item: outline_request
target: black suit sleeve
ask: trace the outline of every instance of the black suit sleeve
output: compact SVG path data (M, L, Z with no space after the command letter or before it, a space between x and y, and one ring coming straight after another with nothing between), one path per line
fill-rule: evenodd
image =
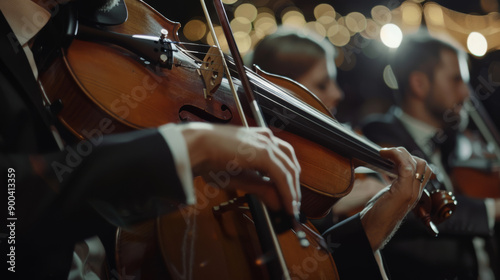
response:
M17 215L23 217L22 228L29 228L31 224L43 217L65 221L89 205L94 207L110 221L120 227L152 217L167 211L166 207L185 202L185 194L178 178L171 154L162 136L154 128L120 135L107 136L100 139L85 140L75 145L66 147L63 151L49 154L20 154L4 153L0 162L2 170L6 173L9 168L15 169L16 187ZM171 202L165 204L165 200Z
M89 154L77 154L85 149L82 143L66 147L64 151L48 154L1 153L0 165L3 181L7 183L7 176L9 168L15 176L15 186L13 194L15 203L13 213L15 228L16 243L8 245L3 238L0 246L5 258L8 246L15 246L18 276L34 273L43 278L66 279L75 242L97 234L108 234L114 231L108 222L118 226L125 227L169 211L177 209L177 205L185 202L185 194L176 174L171 155L163 137L154 129L125 134L103 137L101 143L89 147ZM7 233L12 230L5 224L0 231ZM7 185L2 190L2 199L7 193ZM65 171L59 179L57 173ZM55 165L63 169L54 169Z
M128 133L103 137L102 142L96 145L91 141L80 142L76 147L76 152L80 151L79 145L88 147L92 149L87 157L82 157L81 163L62 181L61 197L65 201L62 206L72 208L71 204L86 200L96 208L116 225L122 226L161 214L168 210L165 205L172 205L172 203L165 203L165 200L178 203L184 203L186 198L180 181L178 177L171 153L162 136L154 129ZM59 153L57 161L50 162L53 173L56 162L62 164L68 164L69 149L65 149L64 160Z

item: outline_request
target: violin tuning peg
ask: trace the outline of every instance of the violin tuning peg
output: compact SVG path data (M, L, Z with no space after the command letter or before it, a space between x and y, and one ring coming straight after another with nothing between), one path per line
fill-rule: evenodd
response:
M161 29L160 34L160 39L165 40L167 39L168 34L168 30L164 29Z

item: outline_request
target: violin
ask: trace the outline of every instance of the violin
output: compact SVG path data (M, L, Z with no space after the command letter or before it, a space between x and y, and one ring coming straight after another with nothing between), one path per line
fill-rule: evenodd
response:
M177 35L180 25L165 18L141 0L125 0L129 18L120 25L96 26L91 23L80 23L72 30L77 36L40 75L39 81L44 90L45 102L57 110L57 117L77 138L84 139L98 133L116 133L157 126L171 122L199 121L240 125L247 119L251 126L257 122L249 113L251 106L244 102L240 111L231 94L231 81L224 77L219 61L224 58L233 74L238 96L243 100L247 99L242 90L241 74L236 73L234 61L229 57L222 57L209 50L203 60L194 56L179 41ZM195 178L196 206L170 205L178 210L141 225L131 235L120 229L117 235L117 259L119 271L125 275L140 275L147 279L146 273L167 273L172 279L236 279L274 279L286 274L291 278L307 276L311 279L338 279L337 270L326 243L309 222L303 220L299 230L288 227L277 235L261 232L259 224L262 219L259 204L244 194L215 188L200 178ZM278 86L250 69L244 69L266 122L277 136L292 144L302 168L301 184L303 189L302 212L307 217L320 217L326 214L335 202L350 191L354 178L354 167L364 165L383 172L395 174L393 163L380 157L379 147L342 127L335 119L316 109L299 98L292 96L289 92L308 91L290 80L287 86ZM446 219L452 212L454 204L448 198L435 212L428 195L424 194L418 211L429 221ZM285 261L276 265L277 255L282 255ZM216 178L223 183L224 175ZM138 261L134 256L146 256ZM161 269L157 266L151 264L164 264ZM298 237L298 231L305 235Z
M500 198L500 135L475 93L471 92L469 97L464 106L469 116L476 128L475 130L468 128L457 136L457 144L455 148L455 154L451 161L451 177L454 184L460 192L471 197L482 198Z

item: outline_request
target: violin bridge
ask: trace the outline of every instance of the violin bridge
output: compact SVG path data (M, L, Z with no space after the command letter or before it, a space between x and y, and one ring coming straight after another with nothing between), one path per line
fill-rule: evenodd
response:
M198 72L201 76L205 86L204 91L205 99L210 99L213 94L217 90L221 83L223 76L224 71L222 58L219 51L216 47L210 47L210 48L204 58L201 66Z

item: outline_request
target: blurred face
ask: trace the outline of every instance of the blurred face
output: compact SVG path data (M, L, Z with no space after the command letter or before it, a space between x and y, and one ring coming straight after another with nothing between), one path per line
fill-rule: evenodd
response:
M307 72L296 80L310 90L313 93L325 104L328 109L334 113L338 104L343 98L343 92L339 87L336 82L336 76L335 67L328 67L326 59L321 59Z
M469 92L468 86L462 77L460 70L458 57L454 52L447 50L443 50L441 53L441 61L436 68L434 74L434 79L431 84L429 93L426 98L426 107L435 120L442 124L443 128L448 127L455 128L460 123L460 117L459 113L462 108L464 101L468 98Z

